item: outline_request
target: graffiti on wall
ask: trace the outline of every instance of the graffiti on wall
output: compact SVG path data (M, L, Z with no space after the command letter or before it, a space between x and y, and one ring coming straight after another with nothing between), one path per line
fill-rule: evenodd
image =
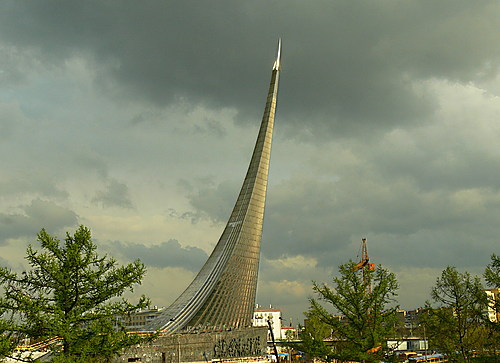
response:
M230 338L226 339L222 338L217 340L214 345L213 349L214 353L214 358L238 357L251 356L262 355L262 346L260 336L255 337L239 338Z

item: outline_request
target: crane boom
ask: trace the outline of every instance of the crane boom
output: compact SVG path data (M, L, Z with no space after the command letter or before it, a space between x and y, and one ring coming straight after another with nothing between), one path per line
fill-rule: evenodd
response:
M365 266L370 270L374 270L375 268L375 264L369 263L369 258L366 241L366 238L362 238L362 254L360 262L359 262L354 266L353 271L357 271L365 267Z
M361 260L353 267L353 271L357 271L362 270L363 276L363 281L367 282L368 276L368 271L374 271L375 269L375 264L369 262L369 258L366 241L366 238L362 238L362 247ZM371 291L371 287L369 284L367 287L367 292L370 293Z

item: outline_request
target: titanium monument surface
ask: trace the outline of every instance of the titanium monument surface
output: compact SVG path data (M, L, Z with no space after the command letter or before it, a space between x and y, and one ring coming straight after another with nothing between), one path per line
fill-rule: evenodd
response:
M277 56L273 67L267 100L258 136L249 167L237 200L226 226L212 253L193 281L179 297L154 320L144 330L162 330L168 333L173 333L190 327L217 328L233 328L250 326L255 302L262 232L274 120L277 97L280 66L281 42L279 40Z

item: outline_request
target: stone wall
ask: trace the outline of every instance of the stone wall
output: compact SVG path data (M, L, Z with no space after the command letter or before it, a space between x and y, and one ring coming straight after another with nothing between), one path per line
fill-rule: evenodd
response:
M160 337L150 344L138 345L126 350L112 362L117 363L127 363L132 362L139 363L170 363L193 362L206 362L227 360L242 361L259 361L263 360L266 354L267 338L267 329L262 327L254 327L228 331L197 333L178 334Z

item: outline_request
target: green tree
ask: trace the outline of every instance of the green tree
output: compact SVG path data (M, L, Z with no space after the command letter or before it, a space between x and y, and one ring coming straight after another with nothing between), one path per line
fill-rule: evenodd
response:
M288 346L295 349L306 353L308 358L319 358L330 362L332 358L332 347L324 341L331 336L331 327L319 319L319 316L309 311L304 313L306 317L304 329L300 333L300 342L291 342L287 343Z
M5 311L0 310L0 362L4 358L10 356L15 347L16 343L13 334L14 334L12 321L5 316Z
M355 270L356 264L351 261L340 266L339 271L340 276L333 278L334 288L332 289L325 284L318 284L314 282L313 289L319 297L319 301L311 298L311 313L329 326L336 342L329 357L345 361L377 362L386 359L390 352L385 343L386 339L394 336L395 329L398 324L397 313L398 306L394 305L397 294L398 285L395 275L379 265L376 270L366 268L363 275ZM323 305L333 305L335 316L327 310ZM335 315L341 315L342 319Z
M4 289L4 295L0 300L0 307L15 314L19 322L16 328L18 332L32 338L42 339L54 337L59 337L58 345L54 346L56 361L73 362L83 361L104 362L108 361L122 349L138 342L145 338L128 334L122 327L117 329L117 316L122 316L141 308L145 308L150 302L143 295L135 305L120 297L126 291L133 291L133 286L140 283L146 271L144 265L138 260L124 266L118 266L115 259L104 256L98 256L88 228L80 226L72 237L68 232L63 243L58 239L49 235L43 228L37 236L41 246L41 252L29 245L26 258L31 268L19 275L6 268L0 268L0 281Z
M432 307L430 303L426 303L426 313L422 314L422 322L425 326L431 345L438 348L447 355L450 362L470 362L475 354L482 350L484 341L484 330L483 317L486 304L486 295L479 278L471 276L468 272L461 273L454 267L448 266L437 279L436 284L431 291L431 297L436 306Z
M490 287L496 288L500 288L500 256L493 254L491 257L491 262L486 268L484 275L485 280ZM500 298L496 297L496 299L493 295L488 302L490 308L494 310L498 317L500 310ZM495 330L500 331L500 321L494 321L492 325Z
M500 360L496 353L500 351L500 321L494 319L490 320L488 314L485 317L485 325L488 331L488 338L486 347L493 359ZM488 285L493 288L500 288L500 256L493 254L491 257L491 261L484 273L484 277ZM489 309L493 311L497 318L500 314L500 300L499 295L492 290L488 297L488 301L487 301Z
M494 253L491 257L491 261L489 265L487 267L484 274L485 279L489 285L495 288L500 288L500 256L495 255Z

